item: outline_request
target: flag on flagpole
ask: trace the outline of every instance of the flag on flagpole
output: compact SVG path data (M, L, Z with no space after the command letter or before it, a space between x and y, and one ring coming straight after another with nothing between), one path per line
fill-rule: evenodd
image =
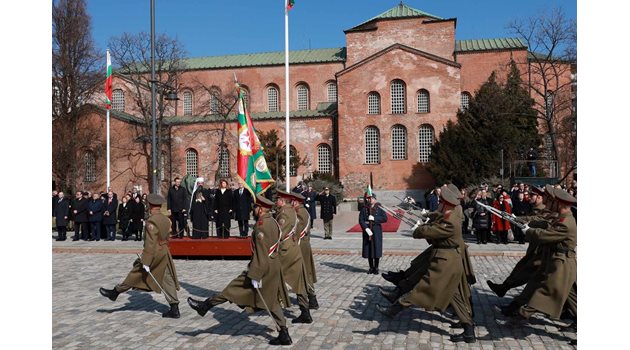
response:
M244 97L243 91L237 86L238 100L238 131L239 145L237 161L237 176L239 180L255 199L256 195L264 193L274 181L267 166L261 143L256 134Z
M365 197L372 197L373 195L372 189L370 184L369 183L366 189Z
M105 85L106 103L106 107L107 109L111 109L112 105L112 72L111 60L109 50L107 50L107 54L106 79Z
M293 0L287 0L287 2L286 7L287 11L292 9L294 6L295 1Z

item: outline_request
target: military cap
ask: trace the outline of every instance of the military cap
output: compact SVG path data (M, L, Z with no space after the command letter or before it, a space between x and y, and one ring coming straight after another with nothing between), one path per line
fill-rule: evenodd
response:
M543 195L545 190L543 190L545 189L534 185L530 185L531 193L539 195Z
M291 193L283 191L284 190L277 189L276 192L279 197L281 197L291 199L293 198L293 195Z
M265 197L260 195L256 195L256 205L259 206L266 208L272 208L274 204L273 202L269 200Z
M157 206L161 205L166 202L163 196L160 195L155 193L152 193L147 196L147 200L149 204Z
M551 197L551 198L555 198L555 189L553 185L547 184L545 186L545 193Z
M448 189L452 192L457 195L458 199L462 199L464 197L461 193L457 186L452 183L448 183L450 184L447 184Z
M554 195L556 200L565 204L569 204L569 205L577 203L577 199L566 191L560 188L555 188L554 191Z
M299 193L295 192L291 192L292 198L293 199L297 200L301 202L305 201L305 197L303 196Z
M445 185L441 187L440 198L446 202L454 206L459 205L460 201L457 195L450 190L447 185Z

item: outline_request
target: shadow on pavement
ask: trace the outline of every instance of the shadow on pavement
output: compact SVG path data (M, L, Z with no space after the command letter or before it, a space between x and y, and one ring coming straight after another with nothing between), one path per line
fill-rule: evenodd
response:
M131 291L128 293L129 297L125 305L121 307L114 309L97 309L96 312L107 313L111 313L121 311L142 311L152 313L158 312L161 313L166 312L170 309L165 300L164 304L158 302L154 300L152 296L147 292ZM120 298L125 292L118 297ZM156 293L156 295L161 295Z
M218 307L214 307L205 317L212 317L220 323L206 329L202 329L193 331L176 331L177 334L193 337L207 333L221 335L253 335L258 336L262 335L269 340L275 337L274 330L268 326L274 322L268 317L259 318L261 322L268 322L264 325L250 320L247 313ZM266 315L265 311L259 311L253 315Z
M208 298L218 293L218 292L200 287L195 285L180 281L180 286L184 289L194 297L205 298L203 299Z
M341 269L345 270L349 272L356 272L367 273L367 269L358 268L354 266L349 265L340 263L326 262L321 262L320 265L322 265L336 269Z

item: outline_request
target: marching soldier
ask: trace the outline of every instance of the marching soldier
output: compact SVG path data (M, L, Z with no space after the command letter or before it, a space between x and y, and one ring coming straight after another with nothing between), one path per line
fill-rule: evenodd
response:
M311 323L313 322L309 309L308 295L307 274L301 252L298 244L299 234L297 231L297 215L290 202L294 195L281 190L277 190L276 204L277 208L276 219L280 227L281 241L279 254L283 272L283 276L293 292L296 293L299 306L301 313L298 317L292 320L292 323Z
M160 212L161 206L166 201L160 194L148 194L147 199L150 206L150 216L147 220L144 233L145 239L141 258L135 261L132 269L123 282L117 285L111 290L100 288L100 293L114 302L119 294L132 288L147 291L164 292L166 298L170 305L170 310L162 314L162 317L175 318L180 318L178 306L177 290L180 288L174 263L168 247L168 241L171 225L170 219Z
M444 311L449 303L454 309L465 332L451 336L451 341L455 342L464 341L468 343L476 342L471 304L466 292L466 276L462 257L465 253L460 249L461 227L463 219L459 198L447 188L443 188L440 194L441 198L441 211L444 215L434 222L426 223L419 220L413 234L413 238L423 238L432 240L432 251L427 273L416 285L412 291L399 298L395 303L388 307L377 304L377 310L391 318L397 314L405 308L415 305L430 311L437 310Z
M223 291L204 301L200 301L189 297L188 304L202 317L213 307L228 301L235 304L251 313L261 310L268 310L279 330L279 336L270 341L269 345L289 345L293 343L289 334L282 308L290 306L290 302L283 275L280 260L278 256L278 249L281 235L278 224L274 219L270 211L274 203L259 195L256 198L255 214L258 220L252 232L252 256L246 271L230 282Z
M298 243L301 251L306 273L308 287L307 291L309 303L309 309L318 309L319 307L315 292L314 285L317 281L315 266L310 241L310 221L311 219L308 211L303 204L305 200L305 197L298 193L292 193L292 205L295 209L298 221L296 232L299 234Z

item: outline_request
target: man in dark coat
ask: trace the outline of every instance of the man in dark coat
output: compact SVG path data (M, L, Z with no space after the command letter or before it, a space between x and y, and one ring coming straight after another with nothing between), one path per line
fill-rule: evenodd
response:
M368 274L378 274L379 260L382 256L383 234L381 224L387 222L387 216L383 209L378 206L376 196L374 193L366 193L365 197L368 202L361 210L359 216L359 224L363 230L362 241L362 257L368 259L369 265Z
M105 203L105 207L103 215L103 222L105 226L107 234L107 240L114 241L116 236L117 212L118 206L118 202L116 194L109 190Z
M231 224L231 220L233 211L233 195L231 189L229 189L227 180L221 178L219 189L216 189L214 201L214 213L216 222L217 234L217 238L229 238L229 232Z
M248 235L248 221L250 217L251 210L252 204L252 198L250 192L244 188L243 184L239 182L239 187L234 193L234 197L235 219L238 222L239 228L240 237L246 238Z
M172 227L171 229L172 235L181 238L184 236L185 229L187 221L188 209L190 203L187 194L186 189L181 186L181 179L177 176L174 180L174 185L169 189L167 197L167 209L172 222Z
M122 201L118 207L117 220L119 224L119 228L121 229L123 238L122 239L123 241L127 241L130 234L131 204L129 201L129 197L126 195L121 198L121 202Z
M317 192L314 191L313 187L309 185L307 190L302 193L302 196L305 197L304 207L306 208L310 216L310 227L312 230L313 226L313 220L315 219L316 215L316 202Z
M87 192L77 191L76 196L72 202L72 211L74 215L75 234L72 241L76 241L80 239L87 240L89 237L89 227L87 205L89 200L87 197Z
M70 211L70 205L68 200L64 197L64 193L60 191L58 195L57 203L53 207L53 214L55 218L57 230L58 234L57 241L65 241L69 215Z
M91 236L89 240L92 241L100 241L101 235L101 227L103 215L104 210L105 206L103 201L98 192L92 194L92 198L88 204L88 220L90 224L90 230Z
M320 202L321 211L320 216L324 223L324 228L325 234L324 239L332 239L332 235L333 227L332 228L334 214L336 216L336 207L337 205L335 196L330 194L330 189L326 186L323 191L316 196L316 200Z

